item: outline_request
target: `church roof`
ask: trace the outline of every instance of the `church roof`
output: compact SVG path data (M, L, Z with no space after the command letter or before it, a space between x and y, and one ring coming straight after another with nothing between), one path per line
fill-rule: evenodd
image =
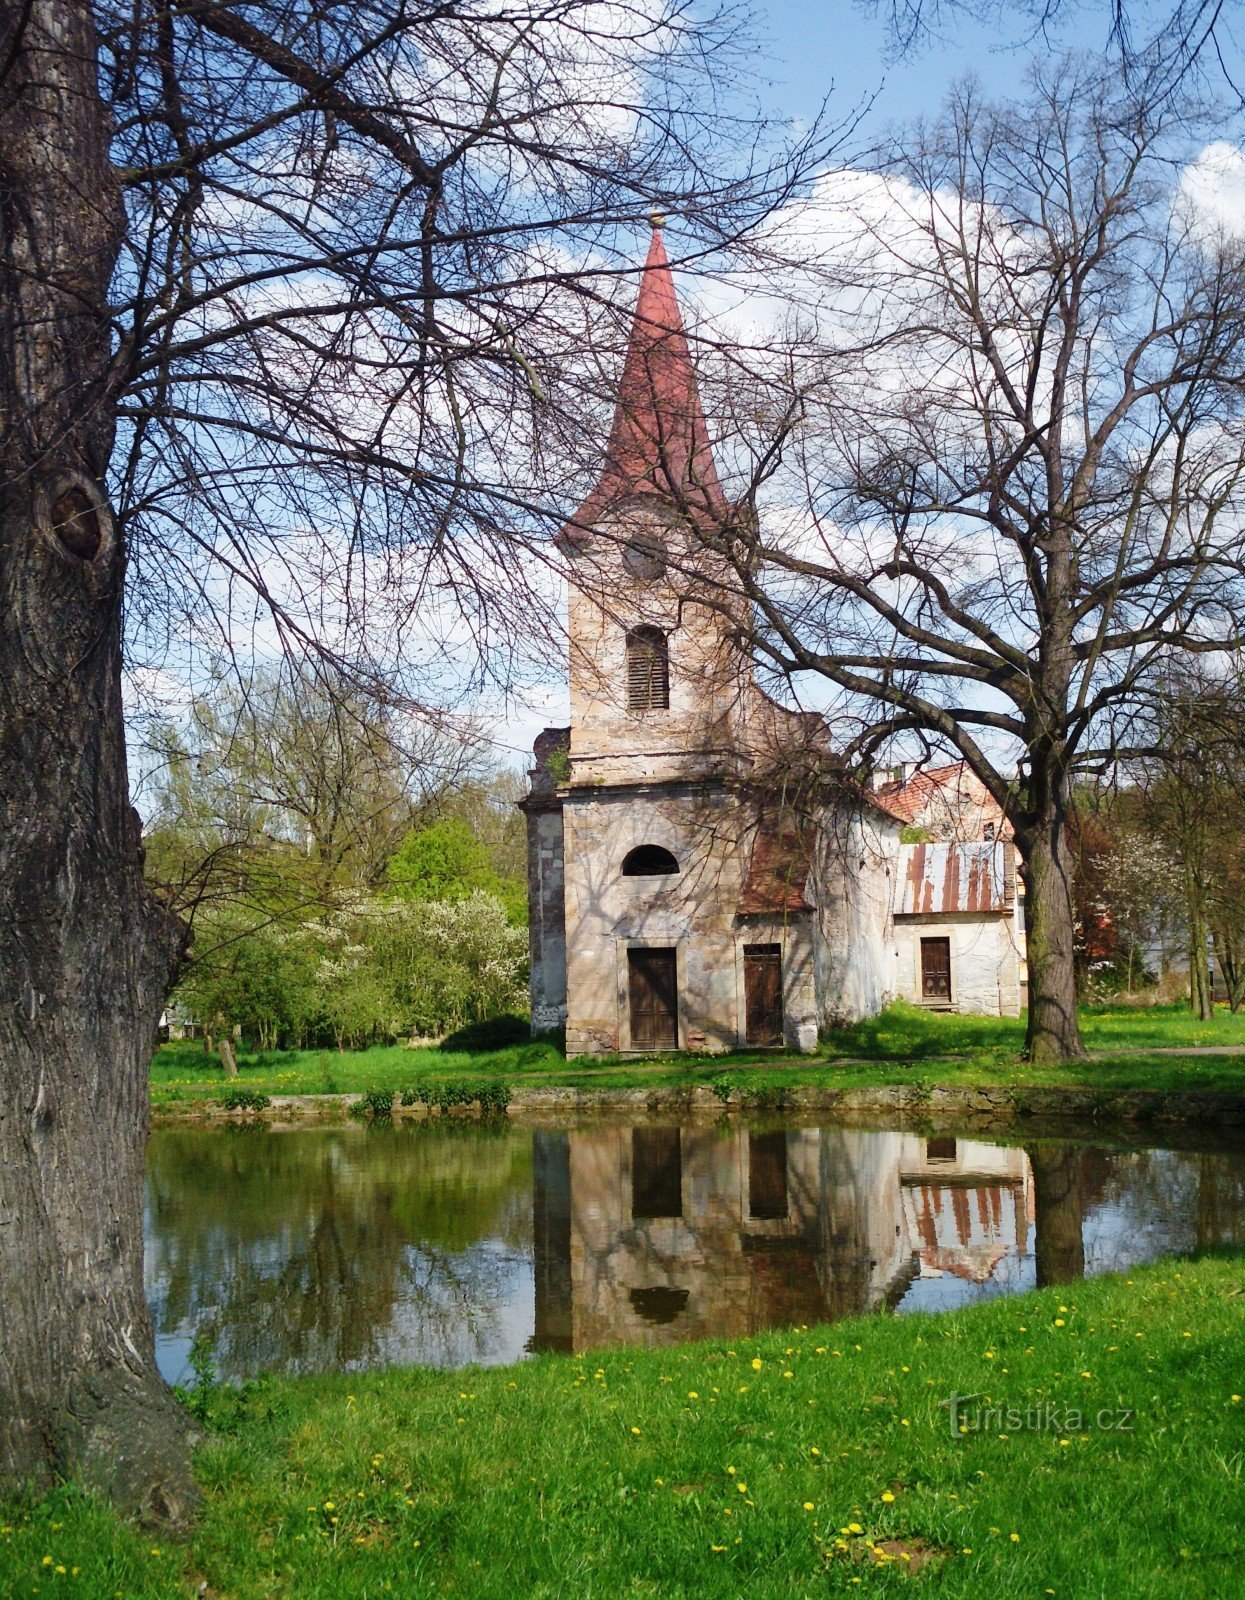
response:
M790 814L776 814L768 811L762 814L755 837L737 911L738 915L767 915L809 910L805 892L812 859L815 829Z
M589 527L613 506L638 495L659 498L694 515L724 515L728 506L717 476L689 346L660 226L654 229L642 277L601 476L562 536L574 543L582 541Z

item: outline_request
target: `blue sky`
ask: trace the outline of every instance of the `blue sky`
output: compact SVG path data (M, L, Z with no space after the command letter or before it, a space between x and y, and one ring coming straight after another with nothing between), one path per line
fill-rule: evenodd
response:
M869 15L851 0L768 0L754 9L756 31L768 45L768 72L774 106L805 122L815 115L824 94L833 89L832 112L837 117L876 95L867 123L874 134L885 124L936 110L952 82L970 71L976 72L990 89L1004 91L1022 82L1029 51L994 45L990 30L957 28L955 37L915 48L898 61L892 59L882 15Z

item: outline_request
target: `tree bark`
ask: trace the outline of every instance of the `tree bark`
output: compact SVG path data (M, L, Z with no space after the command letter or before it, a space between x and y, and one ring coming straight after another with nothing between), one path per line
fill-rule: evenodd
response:
M1084 1058L1086 1054L1079 1030L1075 960L1075 927L1072 862L1065 809L1052 803L1038 825L1017 836L1025 888L1025 914L1029 987L1026 1052L1034 1062L1060 1062Z
M142 1274L142 1183L147 1124L147 1073L167 985L183 945L183 929L150 896L143 883L139 819L129 805L121 698L122 545L103 489L114 427L107 298L125 220L108 156L108 119L99 97L92 9L84 0L29 0L0 8L0 409L0 1485L76 1477L153 1522L181 1527L194 1507L187 1420L158 1375Z
M1189 988L1191 1009L1199 1020L1210 1020L1213 1016L1213 1003L1208 975L1208 929L1198 887L1190 877L1187 890L1189 947Z

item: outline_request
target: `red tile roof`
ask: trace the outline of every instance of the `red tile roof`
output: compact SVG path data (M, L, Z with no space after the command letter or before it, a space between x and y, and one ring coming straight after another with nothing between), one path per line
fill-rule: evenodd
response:
M691 511L721 516L729 509L716 473L705 419L670 266L660 229L655 227L643 273L601 478L561 536L572 543L582 543L590 526L611 507L636 495L659 497Z
M781 817L770 813L762 816L756 834L738 908L739 915L779 914L804 911L810 909L805 892L812 861L815 830L812 823L788 815Z

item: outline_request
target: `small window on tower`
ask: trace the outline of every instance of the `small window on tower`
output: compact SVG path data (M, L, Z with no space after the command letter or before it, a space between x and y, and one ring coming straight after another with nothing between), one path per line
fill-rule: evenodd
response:
M666 635L659 629L649 624L630 629L626 637L627 691L628 710L641 711L669 708L669 661Z

